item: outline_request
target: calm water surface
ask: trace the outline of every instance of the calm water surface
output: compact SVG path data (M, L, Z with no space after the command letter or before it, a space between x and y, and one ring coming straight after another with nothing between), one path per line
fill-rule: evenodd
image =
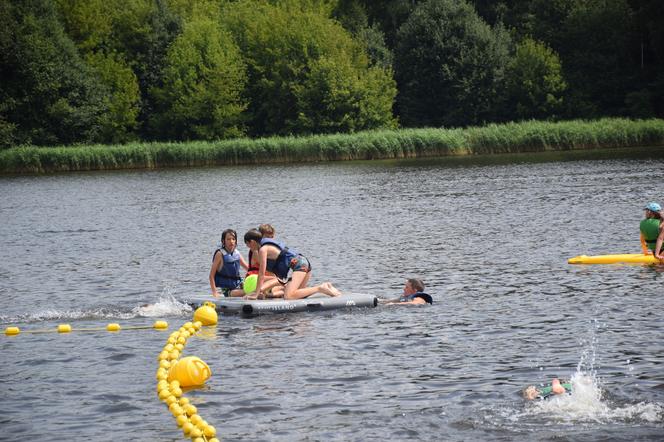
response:
M280 237L311 259L314 282L329 280L344 291L396 296L409 275L422 277L435 300L433 307L394 307L247 318L227 317L189 341L184 354L200 356L214 372L206 387L186 393L223 440L661 440L664 436L664 301L662 268L637 266L570 266L565 261L574 255L639 252L638 227L644 203L653 200L664 203L664 149L626 153L622 151L393 162L373 162L78 174L0 178L0 326L18 325L22 331L52 329L66 322L77 328L103 327L113 321L125 327L151 325L156 319L168 320L172 332L192 316L182 299L208 294L207 276L213 250L223 229L231 226L241 234L265 221L274 224ZM25 333L12 337L0 335L0 384L4 392L0 407L0 440L184 440L172 417L156 395L156 361L169 333L152 330L126 330L119 332ZM519 393L524 386L545 382L555 376L573 379L575 394L539 403L524 403Z

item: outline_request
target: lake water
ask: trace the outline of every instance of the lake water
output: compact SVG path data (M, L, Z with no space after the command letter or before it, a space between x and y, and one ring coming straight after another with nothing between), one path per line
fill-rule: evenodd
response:
M629 265L571 266L565 261L574 255L639 252L638 226L644 204L652 200L664 203L664 149L461 158L75 174L0 178L0 327L20 326L20 336L0 336L0 384L4 393L0 408L0 440L185 440L171 415L156 394L157 357L169 334L191 318L192 312L181 300L210 293L207 280L212 253L224 228L236 228L239 235L265 221L275 225L278 236L312 260L314 282L329 280L343 291L391 297L399 294L406 277L421 276L435 300L433 307L380 306L374 309L275 315L255 318L221 317L219 324L190 339L184 353L206 360L214 374L204 388L185 393L223 440L575 440L661 440L664 436L664 268ZM544 383L556 376L574 381L574 394L526 404L519 394L526 385ZM76 329L101 328L114 321L125 327L149 326L157 319L169 321L169 332L150 330L32 333L68 322Z

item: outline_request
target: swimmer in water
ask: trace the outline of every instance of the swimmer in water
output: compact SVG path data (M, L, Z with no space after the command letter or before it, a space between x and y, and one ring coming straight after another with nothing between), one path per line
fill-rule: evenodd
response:
M532 386L534 385L529 386L523 390L523 397L528 400L533 400L537 398L545 399L554 395L560 395L570 391L571 394L572 387L570 382L562 382L558 379L554 378L549 386L540 387Z

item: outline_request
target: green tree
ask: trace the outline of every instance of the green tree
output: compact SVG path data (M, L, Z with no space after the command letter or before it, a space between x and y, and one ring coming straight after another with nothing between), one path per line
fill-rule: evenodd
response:
M103 142L112 143L125 142L134 138L134 132L138 124L137 118L140 110L140 93L136 76L119 54L113 53L107 55L102 52L92 52L86 58L87 64L92 67L101 83L106 86L107 93L104 97L104 101L107 112L100 116L100 138Z
M249 100L248 114L251 133L255 135L272 134L292 134L325 132L339 128L367 128L393 126L391 107L384 106L385 97L378 97L378 90L388 98L394 96L391 72L381 67L371 68L363 46L355 41L340 25L316 8L309 9L302 6L301 2L270 4L259 1L245 0L233 4L224 10L223 23L233 34L247 63L249 79L246 95ZM324 115L325 108L317 109L312 100L318 94L326 102L330 114ZM350 76L343 85L349 91L341 92L342 84L335 79L339 72L344 72ZM380 116L366 117L373 113L384 113ZM323 87L322 91L310 91L316 87ZM373 90L357 90L363 88L376 88ZM341 110L356 109L347 112Z
M155 110L154 96L149 91L162 86L162 76L167 52L169 47L181 31L182 18L170 9L167 0L135 0L131 1L117 0L108 1L116 1L113 14L113 25L112 32L109 38L109 47L114 51L120 54L134 73L138 81L140 94L139 129L138 133L144 138L153 139L158 138L162 135L150 131L151 127L147 124Z
M638 65L632 54L636 55L628 43L633 37L632 18L633 12L625 0L588 0L583 2L577 2L566 19L561 33L560 54L569 88L566 100L568 111L568 116L590 118L601 116L626 114L625 100L635 79L635 69Z
M508 63L510 40L506 32L500 28L492 29L479 17L471 5L463 1L443 0L430 0L419 5L399 31L395 69L399 92L397 99L399 115L403 124L409 126L460 126L478 124L496 119L503 95L505 68Z
M544 119L552 117L560 113L563 100L562 96L567 86L563 78L561 64L557 54L541 42L526 38L516 47L516 54L508 66L507 83L509 102L519 119Z
M364 7L368 17L368 22L370 26L377 26L385 36L385 41L388 48L393 51L396 46L398 29L404 24L418 4L423 3L425 0L387 0L383 1L367 0L355 0ZM342 7L343 0L339 2Z
M654 116L664 118L664 13L661 0L631 0L630 4L635 12L635 38L634 46L638 51L638 59L636 63L639 79L634 91L626 99L631 115L638 116Z
M372 65L376 65L386 68L393 68L393 52L386 46L385 36L378 24L369 25L369 19L364 6L360 0L340 0L336 8L333 15L342 25L346 29L352 34L355 39L363 44Z
M309 64L311 71L305 80L295 90L299 114L296 123L300 132L321 133L350 132L379 127L394 127L396 123L392 116L392 108L396 92L394 81L385 75L384 71L377 67L369 68L368 72L360 72L346 59L333 59L322 57Z
M0 92L3 104L0 108L2 125L6 137L9 128L13 142L52 145L62 143L99 141L100 118L107 110L103 97L106 89L97 81L93 72L80 57L73 43L65 34L52 2L48 0L26 0L21 2L0 2L0 31L3 35L0 41Z
M166 65L163 71L163 86L151 90L156 99L157 107L151 123L160 138L175 139L215 139L242 136L241 114L246 107L240 96L246 82L245 69L239 50L228 33L222 30L217 23L208 19L196 18L185 24L183 32L172 44L166 57Z
M109 45L109 40L120 5L118 0L55 0L61 21L67 34L76 44L79 49L85 53L96 51Z
M122 46L114 33L125 9L132 6L121 0L56 0L57 5L68 35L74 40L85 62L91 67L97 78L105 87L106 94L103 99L106 104L107 113L101 117L101 141L108 143L124 142L135 138L141 103L138 79L126 60Z

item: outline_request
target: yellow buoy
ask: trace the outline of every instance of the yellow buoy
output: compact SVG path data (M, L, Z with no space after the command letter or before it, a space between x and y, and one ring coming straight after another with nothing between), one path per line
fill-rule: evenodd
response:
M187 437L193 429L195 427L189 422L185 422L182 427L183 432Z
M184 410L180 405L176 403L173 403L169 405L169 409L171 412L175 417L185 414Z
M109 323L106 328L107 330L108 331L115 332L120 330L121 328L119 324L117 323Z
M60 333L68 333L72 331L72 328L70 324L59 324L57 327L57 331Z
M176 417L176 421L178 426L181 427L186 423L188 422L187 416L182 414L181 414Z
M193 415L197 413L197 409L194 405L190 404L189 404L184 407L183 408L187 415L191 417Z
M167 380L168 376L168 371L165 369L161 367L157 370L156 374L156 378L158 381L163 380Z
M182 387L203 385L207 379L212 375L208 365L198 357L194 356L189 356L180 359L171 366L168 373L168 378L169 382L177 380Z
M203 431L205 436L208 438L215 437L216 435L216 430L214 426L207 424L209 425L206 425Z
M165 321L155 321L153 328L159 330L164 330L168 328L168 323Z
M199 425L203 420L203 419L200 415L196 414L194 414L189 417L189 418L193 425L194 424L195 426L199 426Z
M215 304L210 302L206 302L195 311L193 317L194 321L199 322L203 325L208 326L216 325L218 321L218 316L215 308Z
M166 399L170 396L172 396L171 392L166 388L159 391L158 395L161 400L166 401Z
M5 334L9 336L12 335L17 335L21 332L20 331L19 327L7 327L5 330Z

